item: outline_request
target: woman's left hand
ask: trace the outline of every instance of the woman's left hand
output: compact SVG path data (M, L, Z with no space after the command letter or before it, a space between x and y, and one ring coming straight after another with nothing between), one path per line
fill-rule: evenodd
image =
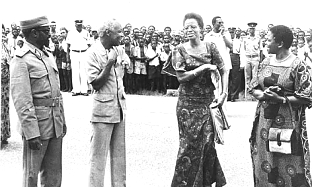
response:
M222 106L226 98L227 94L226 93L222 93L218 98L213 101L214 102L218 103L217 104L217 106Z
M264 89L263 95L264 93L264 97L266 100L275 101L279 101L279 97L280 97L276 92L269 90L271 89L266 89L265 91Z

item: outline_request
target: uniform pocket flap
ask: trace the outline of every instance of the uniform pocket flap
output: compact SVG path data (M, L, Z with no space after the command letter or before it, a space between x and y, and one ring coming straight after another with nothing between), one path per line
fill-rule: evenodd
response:
M50 115L49 109L38 109L34 110L36 111L37 120L39 121L47 119L51 116Z
M101 102L105 102L110 101L114 99L114 95L99 94L96 94L94 97L94 99Z
M38 71L30 72L30 77L33 78L41 78L47 75L49 73L45 70L40 70L42 71Z

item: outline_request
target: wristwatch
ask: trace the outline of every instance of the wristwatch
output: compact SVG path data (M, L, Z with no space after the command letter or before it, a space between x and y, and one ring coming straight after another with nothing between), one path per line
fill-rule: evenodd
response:
M283 99L282 103L285 104L286 104L286 100L287 101L285 97L283 97Z

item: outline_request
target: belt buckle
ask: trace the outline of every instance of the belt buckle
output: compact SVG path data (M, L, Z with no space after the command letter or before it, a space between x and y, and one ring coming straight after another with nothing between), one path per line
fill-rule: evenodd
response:
M55 107L59 107L60 105L60 98L58 97L54 98L53 101L52 106Z

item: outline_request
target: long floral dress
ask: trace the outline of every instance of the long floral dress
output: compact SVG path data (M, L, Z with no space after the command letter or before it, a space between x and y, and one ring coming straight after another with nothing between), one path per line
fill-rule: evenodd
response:
M305 99L311 103L307 105L292 104L293 112L291 116L288 104L275 103L271 101L259 101L256 112L253 129L250 140L252 161L253 165L254 183L254 187L311 187L310 164L310 156L306 125L305 108L311 106L312 96L311 98L312 79L310 73L312 69L294 55L290 55L284 62L276 62L275 57L265 59L260 67L257 80L253 81L252 88L263 90L272 85L279 85L284 91L282 95L293 96ZM301 142L299 144L297 153L293 155L289 155L278 153L272 153L267 151L268 132L270 127L279 128L292 128L291 117L295 119L297 127L299 128Z
M225 185L226 183L225 177L218 159L215 147L212 120L209 109L209 106L215 97L214 92L215 88L210 77L210 73L208 71L185 83L181 83L178 90L179 94L176 111L179 129L179 140L180 144L177 158L174 176L172 182L172 187L202 187L216 183L217 187ZM207 49L207 53L201 54L200 55L188 54L182 45L178 46L176 50L173 51L172 64L176 71L189 71L205 63L218 65L217 66L219 70L223 68L224 64L220 55L214 44L206 43Z
M11 137L10 125L9 106L9 76L10 78L9 69L9 65L10 57L9 52L7 48L4 43L2 43L1 58L1 141L4 141Z

